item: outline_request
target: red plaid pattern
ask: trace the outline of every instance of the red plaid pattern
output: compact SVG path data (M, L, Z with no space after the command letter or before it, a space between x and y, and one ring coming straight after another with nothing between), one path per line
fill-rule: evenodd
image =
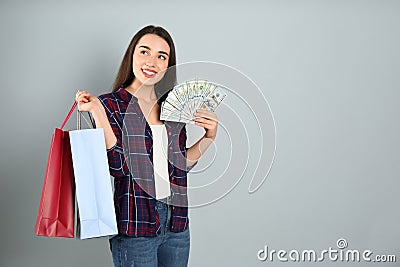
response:
M102 95L98 97L105 108L110 123L117 138L117 144L112 148L107 150L110 172L114 178L115 189L114 198L119 234L138 237L143 236L154 236L160 233L160 226L158 214L155 205L156 200L151 196L155 196L154 173L152 162L152 137L151 130L138 104L138 99L122 88L115 92ZM164 121L168 134L168 144L169 148L168 155L169 165L168 163L171 187L171 202L173 206L171 220L171 231L178 232L186 230L188 226L187 189L187 172L190 170L186 168L186 131L185 124Z

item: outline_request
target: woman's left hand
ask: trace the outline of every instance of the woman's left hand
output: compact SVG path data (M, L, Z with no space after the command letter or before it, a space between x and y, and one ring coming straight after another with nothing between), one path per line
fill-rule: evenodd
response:
M201 109L197 109L195 113L193 114L197 117L192 120L196 123L195 124L204 128L206 132L204 137L214 140L216 136L218 123L218 119L216 114L215 113L208 110Z

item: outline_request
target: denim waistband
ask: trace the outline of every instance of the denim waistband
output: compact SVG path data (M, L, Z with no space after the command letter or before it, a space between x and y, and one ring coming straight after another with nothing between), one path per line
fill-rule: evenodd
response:
M159 208L167 208L169 206L170 202L170 197L166 197L168 198L158 199L156 199L156 206Z

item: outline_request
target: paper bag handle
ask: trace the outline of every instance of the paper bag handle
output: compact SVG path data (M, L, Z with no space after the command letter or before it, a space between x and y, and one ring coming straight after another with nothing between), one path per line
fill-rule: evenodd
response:
M90 118L90 124L89 121L84 117L86 116L83 116L81 111L78 110L77 113L77 130L81 130L81 117L83 117L83 118L89 127L92 127L94 130L96 127L96 125L94 120L90 112L88 112L89 120Z
M63 129L65 125L74 111L77 105L77 102L75 101L72 106L69 112L66 117L61 126L61 129ZM90 127L96 128L95 122L94 121L90 113L89 114L89 118L91 122L91 123L88 122L85 117L83 117ZM80 130L81 128L81 121L80 116L81 118L81 113L78 109L77 113L78 117L77 118L77 129Z
M75 100L68 114L63 122L61 126L61 128L62 130L69 119L72 114L74 110L77 105L77 103Z

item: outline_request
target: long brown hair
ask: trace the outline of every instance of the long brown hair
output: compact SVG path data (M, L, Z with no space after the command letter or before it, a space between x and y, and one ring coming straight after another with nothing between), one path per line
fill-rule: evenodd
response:
M136 46L138 42L144 35L149 34L154 34L164 39L170 47L170 51L168 64L168 68L162 80L155 85L155 91L157 95L159 104L166 99L167 94L173 87L176 83L176 57L175 46L172 38L168 32L163 28L159 26L148 25L137 32L133 37L126 51L121 63L120 67L113 85L112 92L114 92L122 87L126 88L128 86L132 83L135 77L133 71L132 60L133 62L133 53ZM171 68L171 66L175 66Z

